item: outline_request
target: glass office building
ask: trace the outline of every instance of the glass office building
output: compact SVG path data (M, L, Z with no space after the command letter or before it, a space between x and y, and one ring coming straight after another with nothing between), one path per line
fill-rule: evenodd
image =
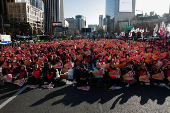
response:
M109 15L111 20L112 18L113 20L115 13L115 0L106 0L106 15Z

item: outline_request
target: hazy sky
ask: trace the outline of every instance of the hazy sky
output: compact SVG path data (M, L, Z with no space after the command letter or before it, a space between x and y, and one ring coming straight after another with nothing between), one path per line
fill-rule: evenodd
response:
M74 17L75 19L75 15L82 15L86 17L86 27L88 27L88 24L99 24L99 15L105 15L105 0L64 0L65 14L65 18L70 18ZM136 10L143 10L144 15L146 13L150 14L148 13L151 11L153 11L159 15L162 15L163 13L167 13L169 12L169 8L170 0L136 0ZM136 14L141 13L140 11L136 11Z

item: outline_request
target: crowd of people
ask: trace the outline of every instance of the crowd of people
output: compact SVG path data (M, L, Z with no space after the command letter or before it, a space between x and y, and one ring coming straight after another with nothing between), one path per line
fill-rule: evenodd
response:
M102 87L103 85L114 86L121 86L119 87L127 86L138 83L141 85L155 85L159 86L170 85L170 45L163 40L148 42L140 42L126 41L114 39L97 39L93 40L89 39L77 39L73 40L66 40L46 42L42 42L19 44L14 47L5 47L0 49L0 55L1 79L4 80L3 77L7 75L12 75L12 83L13 81L25 78L25 84L39 84L39 85L55 83L59 78L56 76L60 75L63 69L73 70L73 79L77 81L77 86L89 86L93 85L97 87Z

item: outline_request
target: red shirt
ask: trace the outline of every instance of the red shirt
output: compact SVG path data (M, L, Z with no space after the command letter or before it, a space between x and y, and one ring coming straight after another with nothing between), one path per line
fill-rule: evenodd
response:
M26 72L26 68L24 71L20 70L20 78L24 78Z
M54 75L55 72L53 71L49 72L51 71L47 70L47 75L48 79L51 79Z
M38 78L40 74L41 69L40 71L40 69L35 70L34 68L33 70L33 76L36 78Z
M6 71L7 76L8 74L12 74L13 76L13 72L14 68L13 68L9 70L7 68Z

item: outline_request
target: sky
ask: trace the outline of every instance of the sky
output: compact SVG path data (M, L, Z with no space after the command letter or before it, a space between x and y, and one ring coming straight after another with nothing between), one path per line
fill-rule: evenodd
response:
M88 24L99 24L99 15L104 15L105 18L105 0L64 0L64 12L65 18L75 18L76 15L82 15L86 17L86 27L88 27ZM165 13L169 13L169 10L170 0L136 0L136 10L144 10L143 11L144 15L146 13L149 15L151 11L153 11L159 15L163 15ZM136 12L136 14L139 14L143 12L137 11Z

